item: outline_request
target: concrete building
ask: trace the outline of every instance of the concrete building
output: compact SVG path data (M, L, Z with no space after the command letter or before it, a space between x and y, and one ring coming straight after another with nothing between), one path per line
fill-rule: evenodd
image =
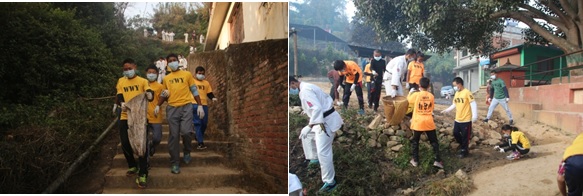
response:
M286 39L288 36L288 2L214 2L212 5L208 31L206 37L205 47L204 51L221 50L225 49L231 44L245 43L273 39Z

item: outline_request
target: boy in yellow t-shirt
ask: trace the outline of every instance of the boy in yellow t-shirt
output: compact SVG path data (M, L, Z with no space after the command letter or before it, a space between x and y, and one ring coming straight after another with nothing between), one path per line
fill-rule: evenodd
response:
M152 65L146 69L147 77L150 88L154 91L154 96L153 101L148 104L148 112L147 116L148 122L148 131L152 133L152 139L149 144L149 155L152 156L154 155L156 146L160 145L162 134L162 127L163 115L155 115L154 112L156 106L160 98L159 98L163 88L161 84L157 82L159 75L158 70L156 66Z
M198 144L197 149L205 149L207 148L204 142L204 134L206 130L208 122L208 105L209 99L216 103L217 99L214 95L210 84L205 78L205 70L202 66L198 66L195 70L196 78L194 82L198 89L200 98L200 102L197 102L193 107L194 110L198 110L198 107L202 107L206 115L202 118L197 115L199 114L194 113L193 121L196 133L196 137Z
M475 122L477 119L477 105L472 94L469 90L464 88L463 81L459 76L453 79L452 84L456 92L454 96L453 103L450 107L440 113L446 113L454 109L456 110L455 118L454 127L453 133L456 140L460 145L460 151L458 155L459 158L463 158L469 156L469 142L471 138L472 128L472 122Z
M408 89L413 88L418 89L419 87L419 81L423 76L424 78L424 63L423 65L424 55L421 53L419 53L416 61L413 61L408 64L407 81Z
M363 73L360 67L353 61L347 61L337 60L333 63L335 71L339 71L339 76L345 76L345 85L343 98L344 106L345 110L348 106L349 102L352 91L356 91L356 93L359 105L359 109L358 113L361 115L364 115L364 104L362 88ZM337 89L340 90L340 87Z
M127 59L123 61L123 71L124 77L118 79L116 87L117 91L116 100L117 104L121 106L122 112L120 116L119 126L120 132L120 138L123 152L129 168L125 175L130 176L140 173L136 181L139 188L145 188L147 185L146 181L148 174L148 160L146 156L140 156L137 164L134 157L134 153L129 140L128 131L129 127L128 122L127 108L125 102L145 92L149 101L152 101L153 97L153 90L149 87L147 79L137 76L135 72L136 66L135 62L131 59Z
M408 98L409 103L413 102L413 115L411 121L411 128L414 134L411 141L412 149L411 155L413 156L410 162L415 168L418 164L419 160L418 150L419 152L419 142L421 134L425 133L427 136L430 143L433 148L434 156L434 161L433 166L443 169L442 161L441 161L439 153L439 145L435 129L436 129L433 116L434 102L434 96L427 91L430 82L428 78L422 77L419 82L420 86L420 92L414 94Z

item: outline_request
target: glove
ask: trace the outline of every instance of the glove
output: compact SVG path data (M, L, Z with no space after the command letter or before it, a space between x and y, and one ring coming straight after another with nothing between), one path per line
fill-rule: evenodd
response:
M350 92L353 92L356 86L357 85L353 84L352 85L350 88Z
M491 102L491 98L488 98L488 102Z
M472 117L472 122L476 122L477 121L477 117Z
M118 105L116 104L114 104L113 109L114 110L112 110L115 115L116 113L116 112Z
M343 102L341 101L337 101L336 104L337 102L337 106L342 106L343 104Z
M393 98L396 96L396 90L394 89L388 89L388 95L386 96L389 96Z
M507 101L505 102L509 102L509 98L504 99Z
M121 102L121 106L122 112L126 112L127 111L127 107L125 103L126 102Z
M407 81L406 86L407 87L405 88L410 89L410 85Z
M153 93L151 92L146 92L147 101L148 100L152 100L153 98Z
M301 133L299 137L299 139L306 138L308 133L312 130L311 129L309 126L305 126L301 131Z
M199 119L203 119L205 115L204 109L203 109L202 105L199 105L197 111L197 115L201 118Z
M498 145L494 147L494 150L499 150L500 148Z
M212 100L213 102L217 102L219 100L217 98L213 98Z
M372 73L374 76L378 76L378 73L377 72L373 70Z
M161 97L168 98L169 96L169 91L167 90L163 90L161 93Z
M499 148L499 152L504 153L506 151L502 148Z
M157 117L159 113L160 108L161 107L157 105L154 110L154 116Z
M343 93L341 92L342 90L342 86L338 85L337 92L339 93Z

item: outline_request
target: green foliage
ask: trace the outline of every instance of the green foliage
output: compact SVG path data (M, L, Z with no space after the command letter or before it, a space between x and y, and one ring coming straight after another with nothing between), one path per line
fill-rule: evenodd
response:
M351 22L351 35L350 42L357 45L366 47L370 47L378 49L387 50L398 52L405 52L404 45L399 42L394 41L390 40L382 40L382 37L377 34L372 27L365 22L366 18L365 18L356 14Z
M331 65L334 60L349 60L349 56L345 52L338 50L334 48L329 44L325 50L318 50L303 48L298 48L298 74L304 76L308 75L319 76L326 76L328 71L332 69ZM290 61L289 72L294 74L294 62L293 39L289 46L289 63ZM325 72L321 70L327 70Z
M431 58L424 62L425 68L428 73L430 73L432 83L433 82L441 82L444 84L450 84L453 79L453 75L452 71L456 64L455 60L453 57L453 52L449 52L442 54L431 53L428 55L432 55Z
M176 34L175 40L184 39L184 32L189 33L190 37L194 29L197 35L206 35L210 14L209 12L211 3L203 3L197 2L186 4L188 3L176 2L165 2L163 3L158 3L157 7L153 9L155 10L151 20L154 28L160 33L164 30L167 32L171 31ZM198 43L198 40L194 41Z
M440 196L461 195L465 195L469 193L473 188L473 182L469 180L464 180L457 178L454 174L444 179L431 182L426 184L423 188L419 190L416 194L421 195L433 195Z
M290 23L317 26L324 29L330 29L334 35L344 40L348 40L350 34L346 30L349 26L348 19L345 13L346 5L347 1L345 0L306 0L301 3L294 2L290 2Z
M299 97L299 95L295 94L289 94L289 106L301 106L301 101Z
M429 142L420 140L419 145L419 163L417 168L415 168L414 172L418 172L417 175L431 175L438 171L433 165L434 160L433 159L434 156L432 148L429 144ZM443 162L445 172L446 171L450 171L454 172L460 168L461 164L458 158L454 156L456 152L451 152L448 144L444 142L445 138L439 138L438 140L440 144L440 155ZM404 169L410 168L412 167L409 162L412 158L411 154L412 148L409 140L405 138L401 138L400 144L403 144L403 147L398 154L397 158L394 159L394 162L399 168Z

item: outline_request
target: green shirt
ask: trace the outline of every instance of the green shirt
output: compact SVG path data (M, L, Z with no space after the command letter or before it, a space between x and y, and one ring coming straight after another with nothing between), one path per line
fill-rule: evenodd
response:
M491 85L494 90L494 98L497 99L502 99L506 98L506 93L505 95L504 88L506 87L504 82L502 79L498 78L494 80L493 80Z

